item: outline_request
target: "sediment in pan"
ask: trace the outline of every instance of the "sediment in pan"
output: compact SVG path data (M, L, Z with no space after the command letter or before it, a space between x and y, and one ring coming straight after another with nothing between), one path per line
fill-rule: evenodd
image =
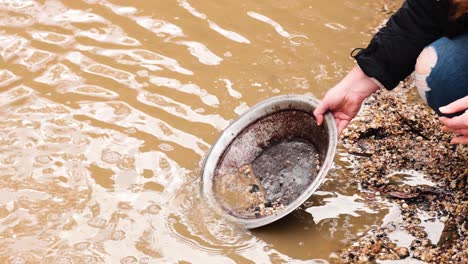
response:
M235 173L223 174L216 175L214 183L214 192L217 199L224 210L234 216L242 218L258 218L273 214L282 209L302 194L305 189L309 186L319 172L320 166L320 161L318 152L316 147L311 143L301 139L290 139L272 145L264 149L251 163L240 166Z

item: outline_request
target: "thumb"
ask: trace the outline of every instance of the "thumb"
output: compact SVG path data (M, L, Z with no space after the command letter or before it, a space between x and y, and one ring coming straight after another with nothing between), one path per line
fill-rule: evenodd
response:
M468 108L468 96L466 96L453 102L445 106L439 108L440 111L445 114L450 114L465 110L466 109Z
M323 114L328 110L328 106L324 103L320 103L314 111L313 113L317 121L317 125L321 125L323 121Z

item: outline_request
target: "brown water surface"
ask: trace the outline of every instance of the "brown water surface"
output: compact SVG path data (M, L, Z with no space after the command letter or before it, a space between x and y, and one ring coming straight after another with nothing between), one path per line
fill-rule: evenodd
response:
M348 55L352 48L365 46L371 31L387 14L385 8L388 1L350 0L307 1L303 0L225 1L165 0L161 1L81 0L72 1L46 0L34 1L0 0L0 263L287 263L315 263L351 243L358 233L380 224L388 209L377 202L366 201L360 194L356 185L346 177L352 172L346 155L341 149L328 179L303 207L282 221L255 231L243 230L215 215L201 199L199 189L199 164L209 148L229 122L258 101L278 94L297 93L320 97L352 67L353 62Z

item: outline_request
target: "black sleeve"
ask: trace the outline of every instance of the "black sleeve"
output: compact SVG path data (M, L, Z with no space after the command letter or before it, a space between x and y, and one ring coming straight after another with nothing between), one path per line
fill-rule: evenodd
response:
M403 5L388 21L385 26L375 35L367 48L360 51L355 57L358 64L365 74L376 79L386 88L390 90L397 86L399 82L405 78L414 71L416 60L423 48L442 36L447 28L448 20L448 13L449 5L448 0L407 0Z

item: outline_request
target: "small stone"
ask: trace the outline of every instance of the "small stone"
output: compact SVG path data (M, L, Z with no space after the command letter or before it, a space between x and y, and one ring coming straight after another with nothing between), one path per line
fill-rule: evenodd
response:
M254 184L252 186L251 184L251 189L249 191L250 193L254 193L259 191L259 189L258 185Z
M340 258L338 254L334 252L330 254L329 257L330 260L339 260Z
M440 217L439 221L440 219L440 222L445 222L449 219L447 218L449 217L444 216Z
M407 248L405 247L397 247L396 249L395 247L395 252L397 253L401 260L402 259L403 259L409 256L409 252Z
M425 247L429 246L430 244L431 246L431 241L430 240L426 238L427 239L424 239L421 241L421 245Z
M394 243L390 243L386 245L388 246L388 247L392 249L396 248L396 244Z
M454 181L451 181L450 186L451 189L455 189L457 185L457 184L456 180L452 180Z
M409 204L403 203L402 206L403 209L408 209L409 206L407 205Z
M366 256L363 255L359 257L358 260L360 263L367 263L369 262L369 258Z

